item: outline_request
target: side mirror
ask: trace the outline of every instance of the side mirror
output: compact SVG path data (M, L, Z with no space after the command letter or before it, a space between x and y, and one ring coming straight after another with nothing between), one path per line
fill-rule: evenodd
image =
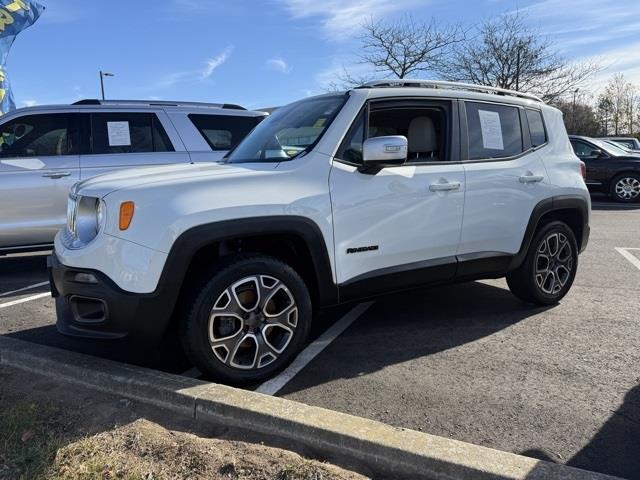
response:
M408 141L406 137L402 136L384 136L367 139L363 145L363 170L369 171L372 170L379 170L387 166L395 166L404 164L406 162L408 153Z
M603 150L599 149L593 149L592 151L591 149L590 156L593 157L598 158L602 158L607 156L605 152Z

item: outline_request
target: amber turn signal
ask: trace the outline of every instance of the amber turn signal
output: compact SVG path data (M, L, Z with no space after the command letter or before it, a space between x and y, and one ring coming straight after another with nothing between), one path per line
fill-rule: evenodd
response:
M119 229L122 231L127 230L129 227L133 218L135 207L134 202L130 201L122 202L120 206L119 223Z

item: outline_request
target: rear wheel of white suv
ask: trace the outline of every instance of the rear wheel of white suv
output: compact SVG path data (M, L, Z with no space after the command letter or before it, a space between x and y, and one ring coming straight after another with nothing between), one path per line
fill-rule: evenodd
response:
M311 301L306 285L298 273L286 264L274 258L261 255L238 255L226 259L216 266L210 278L203 282L182 327L182 342L188 357L206 375L215 379L236 384L242 384L261 381L272 376L287 365L302 348L309 334L312 315Z
M560 301L569 291L575 278L578 262L578 252L577 243L574 233L564 222L554 221L542 227L536 234L530 246L524 261L520 267L507 275L507 283L512 293L524 301L541 305L551 305Z

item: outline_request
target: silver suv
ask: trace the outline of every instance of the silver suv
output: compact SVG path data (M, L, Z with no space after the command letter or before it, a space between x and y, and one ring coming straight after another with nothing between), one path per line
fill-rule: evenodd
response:
M68 190L78 181L118 169L164 164L218 161L253 129L267 114L263 112L251 112L237 105L173 102L83 100L71 105L34 107L17 110L3 117L0 126L0 254L44 249L50 247L57 231L64 227Z

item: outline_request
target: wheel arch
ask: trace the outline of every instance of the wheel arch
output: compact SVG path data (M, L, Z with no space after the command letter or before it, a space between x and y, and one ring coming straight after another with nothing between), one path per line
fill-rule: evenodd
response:
M190 288L203 278L206 273L210 273L209 265L224 256L238 252L262 253L276 257L291 265L303 278L308 285L314 305L327 306L338 303L338 289L335 284L327 246L321 231L317 224L305 217L289 216L270 216L229 220L202 225L187 230L177 238L171 249L159 283L159 288L167 295L173 295L171 322L173 325L176 312L181 311L181 303L190 296Z
M589 203L585 197L577 195L566 195L562 196L556 196L539 202L534 208L529 220L521 246L520 250L512 260L509 270L513 270L520 266L525 258L534 236L539 229L545 225L553 221L562 221L568 225L574 233L578 246L578 251L581 252L586 248L590 232L589 221Z

